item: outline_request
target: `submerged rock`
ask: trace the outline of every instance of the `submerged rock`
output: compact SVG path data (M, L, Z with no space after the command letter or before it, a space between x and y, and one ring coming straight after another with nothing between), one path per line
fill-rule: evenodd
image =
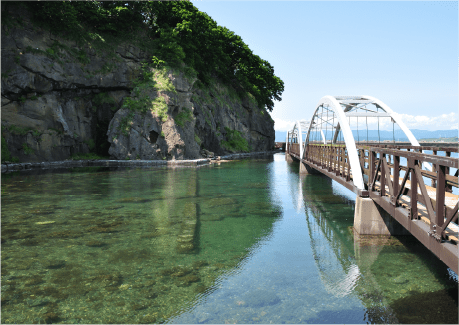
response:
M205 266L208 266L209 264L208 262L203 260L198 260L200 261L196 261L192 263L192 265L195 269L199 269Z
M48 269L58 269L63 268L66 264L67 263L63 260L55 260L51 261L47 261L43 262L43 266Z
M159 273L162 275L174 277L182 277L186 275L191 273L194 270L190 267L180 266L175 266L175 267L164 269Z
M240 301L244 301L245 305L252 307L261 307L274 305L280 302L281 302L281 300L274 291L268 290L254 290L256 291L252 291L245 294Z
M192 283L201 281L199 280L201 279L197 276L193 274L189 274L189 275L184 276L177 279L176 281L176 285L180 287L186 287L191 285Z

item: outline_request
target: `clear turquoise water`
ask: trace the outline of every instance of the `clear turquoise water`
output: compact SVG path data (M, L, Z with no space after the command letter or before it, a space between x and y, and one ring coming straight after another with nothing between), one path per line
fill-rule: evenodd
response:
M458 323L457 276L420 244L409 237L385 239L358 238L352 234L355 195L325 177L311 175L299 177L297 163L286 164L283 154L275 154L273 159L239 161L199 168L107 170L103 168L77 169L51 173L2 175L2 244L1 248L2 296L1 322L7 323L342 323Z

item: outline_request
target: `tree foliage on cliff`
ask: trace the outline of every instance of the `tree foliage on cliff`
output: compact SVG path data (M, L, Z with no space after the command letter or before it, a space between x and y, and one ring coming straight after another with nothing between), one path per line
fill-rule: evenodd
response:
M272 111L274 105L273 100L280 101L284 86L283 81L275 75L273 65L253 53L240 37L225 27L220 26L206 13L199 11L190 1L46 1L41 2L25 2L33 14L36 21L45 25L55 32L64 33L68 36L79 35L90 32L102 35L123 36L143 31L154 44L153 58L155 63L164 62L168 65L174 66L183 62L197 72L199 80L205 84L209 84L213 75L225 82L253 95L260 106Z

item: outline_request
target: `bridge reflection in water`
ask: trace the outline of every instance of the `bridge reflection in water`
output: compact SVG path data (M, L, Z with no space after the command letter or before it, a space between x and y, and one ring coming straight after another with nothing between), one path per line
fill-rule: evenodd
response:
M451 298L448 288L458 290L454 280L448 281L445 276L446 266L433 265L436 257L411 236L405 237L360 236L352 230L354 214L354 194L322 175L299 175L301 191L298 191L298 196L294 201L296 207L304 209L315 262L325 289L337 298L354 294L359 298L366 309L364 322L375 323L425 323L425 317L429 317L428 323L439 323L435 319L425 315L426 304L419 304L419 297L427 298L432 297L440 298L438 302L430 301L431 307L441 305L440 301L449 301L449 305L457 303L457 297ZM440 319L447 320L457 318L457 308L446 310L442 307ZM421 276L424 282L428 277L434 284L430 286L417 286L416 279ZM402 310L412 309L410 314L401 311L399 301L405 300ZM405 264L404 257L411 263L408 269ZM296 164L291 164L291 169L296 169ZM292 182L292 186L298 186ZM410 243L406 247L404 243Z

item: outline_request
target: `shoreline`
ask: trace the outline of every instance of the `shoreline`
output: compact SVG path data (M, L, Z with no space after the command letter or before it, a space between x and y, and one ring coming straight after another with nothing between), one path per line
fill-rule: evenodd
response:
M282 151L277 150L267 151L247 153L239 153L211 158L206 158L190 160L71 160L44 162L16 163L1 163L1 174L20 171L43 170L62 168L91 167L155 167L159 166L174 167L195 167L209 165L216 163L227 162L240 159L249 158L253 156L268 155L272 155Z

